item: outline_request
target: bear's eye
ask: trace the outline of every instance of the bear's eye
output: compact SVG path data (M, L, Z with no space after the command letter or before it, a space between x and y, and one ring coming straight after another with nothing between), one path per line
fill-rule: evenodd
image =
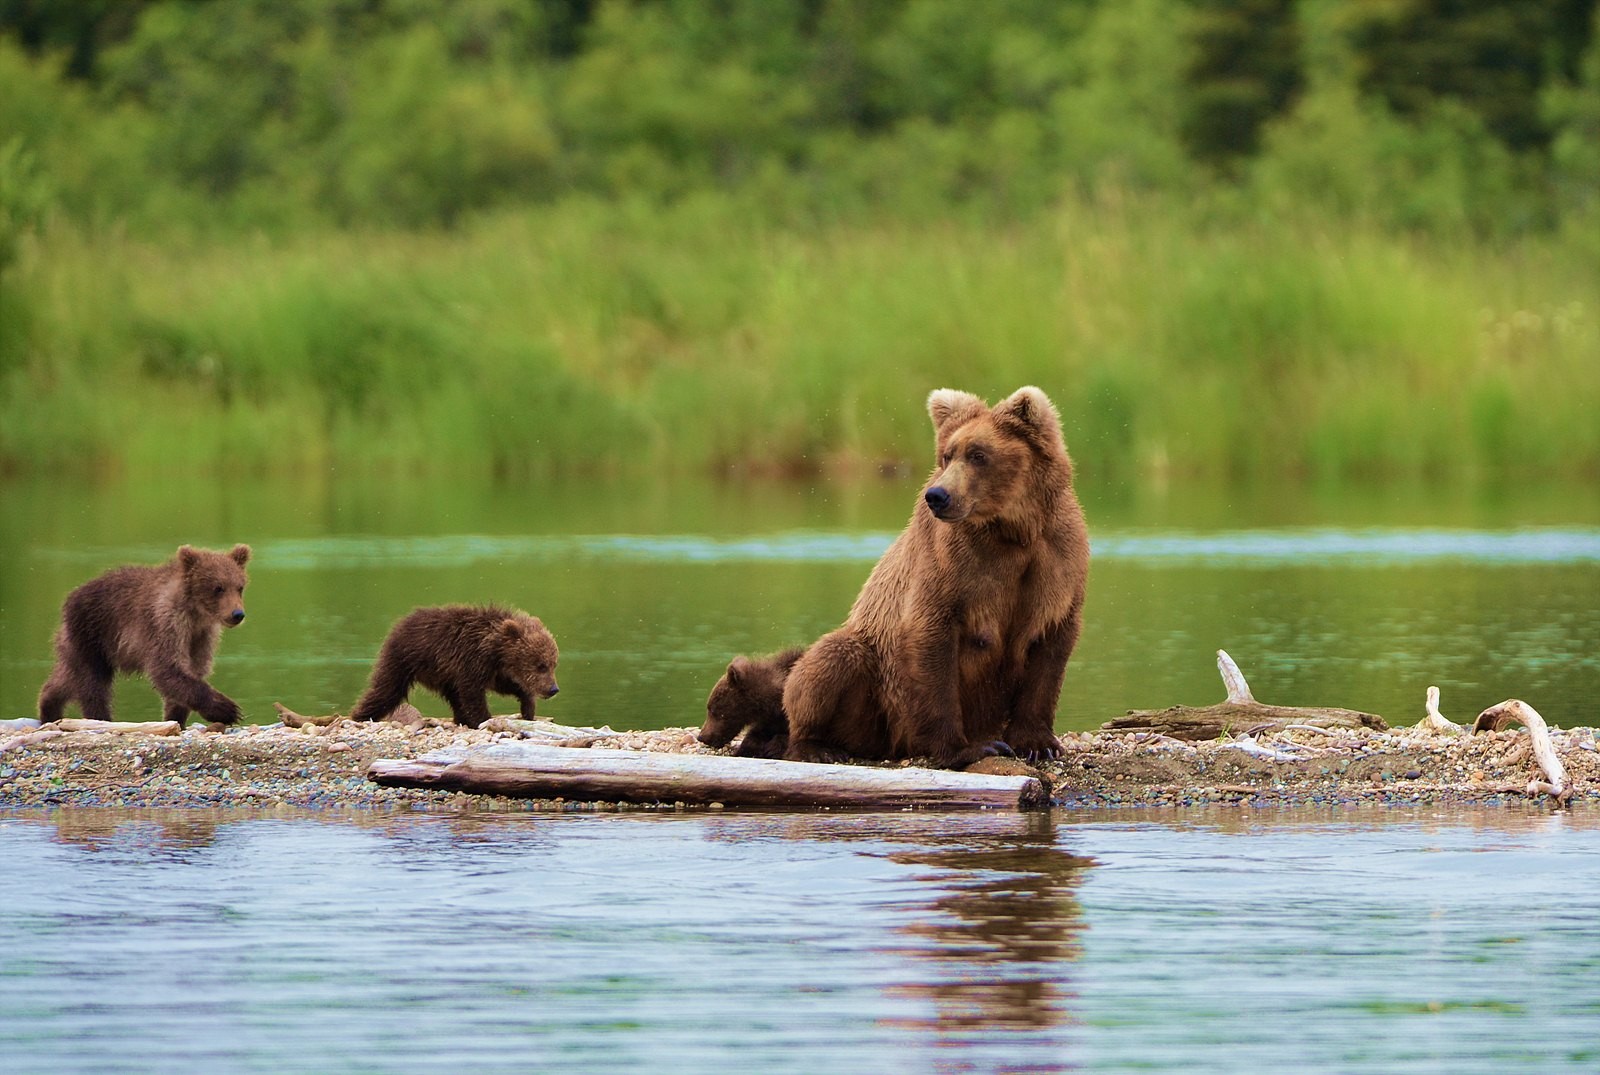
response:
M214 586L214 596L221 596L224 592L224 587L220 585Z
M987 463L988 457L982 449L974 448L967 453L967 461L974 465L983 465Z

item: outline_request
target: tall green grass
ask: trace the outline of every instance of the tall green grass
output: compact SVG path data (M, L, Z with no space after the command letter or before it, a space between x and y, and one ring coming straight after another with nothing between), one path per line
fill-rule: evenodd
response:
M930 453L922 400L931 387L963 387L994 399L1027 382L1043 386L1062 410L1069 446L1082 468L1190 476L1290 474L1318 477L1600 473L1600 265L1554 236L1502 247L1466 239L1421 239L1347 223L1196 211L1168 201L1104 196L1071 200L1022 224L859 220L779 224L724 197L693 198L667 211L579 202L482 218L451 234L343 233L161 243L55 225L24 246L0 285L0 465L11 471L279 473L330 468L371 472L498 473L819 469L921 464Z

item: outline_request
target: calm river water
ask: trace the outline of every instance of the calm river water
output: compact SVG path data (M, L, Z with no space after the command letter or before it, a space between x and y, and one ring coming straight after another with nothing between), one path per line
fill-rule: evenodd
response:
M1600 1065L1600 821L1518 806L1485 813L1321 813L764 814L274 817L235 814L86 811L0 817L0 1065L7 1073L233 1071L907 1072L1158 1072L1591 1073Z
M510 487L464 482L405 483L324 478L291 482L243 480L78 486L58 482L0 483L0 718L29 715L48 668L61 599L76 585L116 563L161 561L183 542L226 548L241 540L254 546L246 623L223 638L213 682L240 702L251 721L272 722L274 700L306 713L346 711L360 692L387 627L415 605L499 600L540 615L561 643L560 692L540 713L565 723L647 728L698 724L708 691L733 654L766 652L811 640L840 622L875 560L908 518L920 480L798 483L564 483ZM1228 649L1264 701L1359 708L1408 723L1420 717L1427 685L1440 686L1445 714L1462 721L1511 696L1525 699L1556 725L1600 724L1600 490L1592 485L1355 489L1132 487L1083 482L1094 553L1084 636L1067 672L1059 728L1088 729L1129 709L1207 703L1223 696L1213 653ZM122 719L159 719L160 703L144 681L122 680L116 707ZM441 700L421 691L413 699L426 713L448 715ZM511 701L492 697L495 712L512 712Z

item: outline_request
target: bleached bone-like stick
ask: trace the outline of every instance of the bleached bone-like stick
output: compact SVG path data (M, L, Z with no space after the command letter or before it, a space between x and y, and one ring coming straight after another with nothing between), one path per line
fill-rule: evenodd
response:
M84 718L64 718L55 723L55 727L67 732L86 732L127 735L178 736L181 730L177 721L115 722Z
M23 749L66 735L64 731L54 728L27 732L0 742L0 755L15 749Z
M1227 703L1250 703L1255 701L1245 678L1235 662L1224 650L1217 650L1217 665L1227 692Z
M1452 735L1462 733L1465 729L1442 715L1439 709L1440 693L1438 687L1429 685L1426 692L1425 717L1415 727L1419 730Z
M1517 699L1510 699L1481 712L1474 725L1474 732L1486 730L1500 730L1510 723L1517 722L1523 724L1529 734L1533 752L1548 781L1531 780L1527 788L1529 795L1544 792L1564 803L1570 798L1572 792L1565 769L1555 750L1547 724L1539 713L1526 703Z

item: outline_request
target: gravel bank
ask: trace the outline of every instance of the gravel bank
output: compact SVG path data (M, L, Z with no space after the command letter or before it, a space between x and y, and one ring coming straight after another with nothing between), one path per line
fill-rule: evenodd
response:
M13 728L0 731L0 809L106 806L139 807L242 807L477 809L525 810L580 807L555 801L499 800L440 791L380 787L365 776L373 760L411 758L447 747L468 747L526 735L524 731L344 722L328 727L249 726L218 733L194 726L175 736ZM1186 742L1158 735L1091 733L1065 735L1063 757L1039 767L1059 804L1074 807L1203 805L1480 804L1528 803L1528 782L1539 774L1525 730L1450 737L1411 733L1289 731L1251 740ZM592 749L628 749L686 753L716 753L696 742L694 728L633 732L549 727L535 738L564 738ZM1580 808L1600 800L1600 755L1595 729L1554 730L1553 741L1574 788L1570 804Z

